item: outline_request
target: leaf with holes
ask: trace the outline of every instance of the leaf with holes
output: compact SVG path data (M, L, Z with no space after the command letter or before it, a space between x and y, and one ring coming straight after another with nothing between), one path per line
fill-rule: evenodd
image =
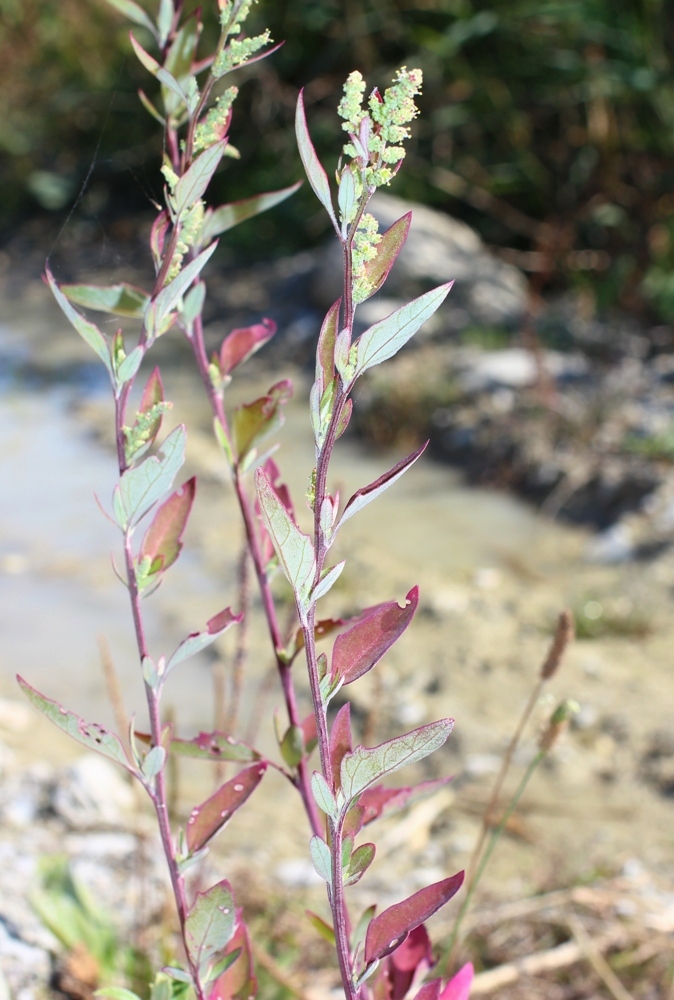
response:
M301 90L298 98L295 123L298 146L300 154L310 185L317 197L328 213L335 229L339 232L332 202L328 178L326 173L318 158L309 134L304 105L303 90Z
M367 370L394 356L435 312L443 302L452 287L453 282L448 282L422 295L396 310L387 317L366 330L356 341L356 356L354 380Z
M221 786L212 796L199 806L193 809L188 821L186 831L186 841L190 853L194 853L202 849L220 829L224 827L257 787L265 773L267 766L266 761L261 761L244 770Z
M164 571L176 561L182 548L182 538L193 503L196 489L196 477L192 477L170 496L158 509L140 547L139 559L149 558L152 564L160 560L159 571Z
M179 663L199 652L211 644L221 635L229 629L232 625L240 623L244 615L235 615L229 607L209 620L204 631L192 633L179 645L166 664L165 676Z
M121 316L135 318L142 318L150 299L149 295L141 289L126 283L118 283L108 287L95 285L77 284L62 285L61 290L70 301L85 308Z
M342 790L348 803L385 775L393 773L405 766L422 760L445 743L453 728L454 719L442 719L370 749L360 746L344 756L341 765L341 780Z
M222 956L223 951L232 938L235 930L236 920L235 908L230 884L224 880L202 893L197 893L195 901L187 916L185 924L185 942L191 962L199 970L200 975L206 972L211 964Z
M30 685L22 677L17 676L18 683L32 704L48 719L82 745L116 762L132 773L137 773L128 758L119 737L95 723L88 723L76 714L65 709L59 703L44 696Z
M409 932L424 922L454 896L464 881L464 872L460 872L455 875L422 889L407 899L390 907L372 920L368 928L365 944L365 961L367 965L388 955L399 945Z
M152 456L124 472L116 488L126 517L126 524L138 521L171 487L176 475L184 461L186 433L184 425L179 425L165 440L157 456Z
M425 442L421 447L399 462L391 469L369 485L358 490L348 501L336 528L340 528L347 520L374 500L392 485L413 465L426 449L428 442Z
M414 616L418 603L418 587L414 586L408 593L403 608L395 601L377 606L364 613L358 622L347 631L337 637L333 648L331 669L333 678L338 677L342 678L344 684L349 684L362 676L375 666L387 651L405 631Z
M303 182L299 182L288 187L272 192L268 192L232 203L223 205L216 209L207 211L199 238L202 244L207 244L216 236L229 230L240 223L261 213L268 210L284 201L298 190Z
M263 520L286 576L292 586L300 606L306 610L316 571L315 555L311 539L300 531L286 508L271 485L263 469L257 469L256 480L257 495Z
M205 760L214 760L241 763L246 763L262 759L259 753L249 746L228 735L216 731L209 733L203 732L191 740L186 740L173 737L170 741L170 750L178 755ZM140 742L149 744L151 740L150 734L136 733L136 737Z

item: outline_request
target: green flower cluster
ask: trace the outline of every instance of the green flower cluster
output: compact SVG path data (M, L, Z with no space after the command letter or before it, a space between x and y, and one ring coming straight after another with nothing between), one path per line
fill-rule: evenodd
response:
M272 41L268 28L260 35L251 38L239 39L233 39L219 55L214 62L211 71L212 75L217 79L234 69L246 63L252 55Z
M222 95L218 97L215 103L209 110L204 121L198 124L195 131L193 149L195 153L205 149L222 139L233 102L238 94L238 88L232 85Z
M196 241L200 233L204 218L205 206L203 200L199 200L182 216L174 221L179 228L178 237L168 273L166 279L166 283L170 282L180 272L183 258ZM166 159L160 168L172 195L179 179ZM169 198L169 205L173 204Z
M421 92L422 72L419 68L408 71L406 67L402 67L397 73L392 86L385 91L383 98L375 88L368 100L369 115L362 106L365 83L360 73L354 72L347 79L342 100L338 108L338 113L344 120L342 128L350 133L351 141L344 146L345 155L359 162L362 183L370 189L389 183L395 172L392 168L404 158L406 150L399 144L411 136L408 124L419 114L414 102L414 97ZM363 138L362 122L369 117L369 125ZM367 141L367 149L362 145Z
M378 230L378 224L375 218L369 213L365 213L361 218L354 235L351 254L352 258L352 271L353 275L352 294L354 304L364 301L371 293L370 283L367 276L367 263L376 257L376 248L382 237Z

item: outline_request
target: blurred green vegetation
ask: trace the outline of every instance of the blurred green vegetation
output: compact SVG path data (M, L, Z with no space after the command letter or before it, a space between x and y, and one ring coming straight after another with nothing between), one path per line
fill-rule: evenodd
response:
M535 289L571 286L582 290L597 308L617 305L658 321L674 320L674 4L661 0L386 0L261 0L248 27L270 26L274 40L286 40L281 51L239 75L248 79L235 108L232 140L243 156L220 176L218 196L228 200L292 182L301 174L291 126L298 87L306 85L309 122L324 163L336 163L342 139L333 114L346 73L358 67L372 85L386 85L398 64L421 65L426 81L412 148L391 192L438 206L476 226L486 241L533 275ZM101 0L0 0L0 80L6 104L0 131L4 196L0 217L5 229L35 211L67 212L95 157L88 191L78 211L101 220L148 210L158 191L157 164L162 142L134 93L142 85L152 97L152 87L129 51L128 25ZM327 235L327 218L307 190L272 214L234 233L233 253L241 260L297 250Z

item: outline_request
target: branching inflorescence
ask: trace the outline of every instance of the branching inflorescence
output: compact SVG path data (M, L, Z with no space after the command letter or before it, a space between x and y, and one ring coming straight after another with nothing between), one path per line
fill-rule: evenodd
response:
M233 70L270 53L268 32L249 39L241 34L252 0L219 0L220 35L216 51L203 59L196 54L201 28L198 11L181 22L181 0L161 0L156 22L133 0L109 1L154 37L158 59L130 35L135 54L161 87L160 109L141 91L141 102L165 130L165 205L153 224L150 242L156 277L151 292L123 283L107 287L58 284L47 267L47 280L64 314L106 366L113 391L119 479L112 496L112 516L122 535L124 565L150 722L149 735L130 731L128 742L95 724L89 724L19 680L36 707L85 746L115 760L140 782L153 805L170 874L182 939L182 958L160 972L153 988L153 1000L166 1000L188 986L199 1000L251 1000L256 989L248 931L226 879L189 899L184 875L261 782L269 762L231 733L216 732L180 739L160 711L168 674L242 620L228 607L187 637L170 656L153 654L146 641L142 605L178 557L195 498L195 478L172 490L184 458L186 431L181 425L157 443L167 404L158 368L149 373L135 414L129 400L140 369L156 340L175 327L188 339L212 410L215 434L227 463L242 517L287 712L287 729L280 736L281 770L299 793L311 830L310 853L317 872L326 882L332 922L315 918L335 945L346 1000L400 1000L414 989L419 1000L457 1000L468 995L472 971L467 966L445 986L439 978L421 985L434 963L424 922L460 889L463 872L447 877L377 915L372 907L356 922L349 915L345 890L362 878L376 854L374 842L355 843L363 829L390 807L404 805L414 788L385 788L381 780L444 745L454 721L444 718L372 748L353 744L348 700L329 726L328 706L337 693L372 669L408 626L418 605L418 588L411 588L402 606L393 601L367 608L350 622L320 621L316 608L343 571L344 562L329 566L329 550L348 521L405 473L424 451L422 447L341 505L339 495L328 491L329 466L335 444L350 422L353 386L364 372L393 356L440 306L452 286L446 283L398 309L353 340L355 308L381 288L408 234L409 213L381 234L367 206L377 187L388 184L400 166L421 83L421 71L401 69L383 96L375 89L363 106L365 83L358 72L350 75L338 110L349 136L338 171L337 213L327 176L312 145L300 94L295 121L300 152L310 185L328 213L344 253L344 294L329 310L320 332L310 406L315 443L315 467L307 495L314 519L311 536L300 531L286 487L265 441L279 426L293 386L286 380L274 384L266 395L227 413L225 392L237 368L276 333L271 319L231 332L210 358L205 346L202 315L206 289L201 274L223 232L289 197L299 185L210 209L204 199L210 181L225 155L237 155L227 140L236 86L214 92L215 85ZM183 829L173 831L168 810L165 763L171 753L234 763L240 771L192 811ZM299 625L289 643L282 634L270 582L279 566L292 588ZM79 308L141 320L141 333L131 349L121 329L110 339ZM304 649L313 703L306 718L300 714L292 675L293 663ZM330 657L317 651L317 638L339 629ZM317 745L320 767L312 772L308 759ZM139 543L140 526L146 517L151 519Z

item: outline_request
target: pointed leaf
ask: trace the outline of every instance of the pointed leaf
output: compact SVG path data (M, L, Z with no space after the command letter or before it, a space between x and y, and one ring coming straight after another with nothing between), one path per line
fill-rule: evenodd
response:
M334 946L335 942L335 935L333 927L318 915L309 910L304 910L310 922L322 938L330 944Z
M330 884L332 880L331 867L331 856L329 846L319 837L315 835L311 837L310 846L310 851L312 862L317 873L323 880Z
M221 786L212 796L199 806L192 810L186 829L186 841L190 853L194 853L202 849L220 829L222 829L253 792L263 777L267 766L266 761L261 761L247 768Z
M38 710L52 722L82 745L120 764L130 772L135 773L118 736L95 723L88 723L76 714L65 709L57 702L46 697L31 686L21 677L17 675L17 681L28 698Z
M138 89L138 96L143 106L154 119L163 127L166 125L166 120L159 112L152 102L148 98L143 89Z
M330 569L321 579L315 588L312 594L312 601L317 601L326 595L332 587L341 574L345 565L345 560Z
M301 90L298 97L296 113L296 134L300 155L310 184L314 192L328 213L335 229L339 233L331 197L329 184L327 175L319 160L311 140L306 120L303 95L303 90Z
M370 368L375 366L392 357L401 349L440 306L451 289L453 282L448 282L428 292L396 310L383 320L375 324L363 333L356 342L356 362L354 379Z
M299 182L286 188L271 192L267 192L259 195L229 204L223 205L207 214L204 223L200 236L200 242L207 245L215 236L227 231L238 224L267 210L282 202L297 191L303 182Z
M147 70L161 82L174 97L178 98L178 104L176 107L175 102L171 102L170 110L175 111L177 106L184 105L188 106L188 98L186 92L180 84L170 72L159 64L138 42L132 33L130 33L130 39L134 50L137 57L146 70Z
M400 945L392 953L387 964L391 981L391 1000L402 1000L408 993L413 982L419 982L434 963L431 943L426 927L422 924L412 930Z
M352 750L352 741L350 715L350 703L346 702L339 710L332 725L329 740L329 753L334 784L338 790L341 786L341 763L344 756Z
M153 22L142 8L132 0L106 0L110 5L132 21L148 29L157 38L157 30Z
M139 555L141 559L147 557L153 562L157 559L162 559L161 570L165 570L176 561L182 548L182 538L193 503L196 489L196 477L192 477L175 492L159 507L141 545Z
M48 265L45 271L48 282L52 292L61 309L75 329L85 341L94 351L104 363L112 376L113 371L109 347L102 333L96 325L87 320L74 309L55 281Z
M335 377L334 355L336 336L337 336L341 303L341 296L329 309L323 321L319 336L316 358L316 381L319 385L319 399L325 388Z
M197 46L200 30L199 18L193 12L176 33L166 56L165 67L177 80L182 82L184 78L190 74ZM167 5L169 9L166 19L166 25L169 32L172 24L174 15L173 6L173 0L169 0ZM160 15L160 28L161 26L161 13Z
M425 442L421 447L398 463L391 469L369 485L358 490L348 501L338 523L338 528L342 526L347 520L374 500L394 483L413 465L426 449L429 442Z
M380 605L365 613L352 628L338 636L333 647L332 662L332 677L343 677L343 684L349 684L362 676L375 666L387 651L403 633L410 623L418 605L418 586L408 592L402 609L396 601Z
M407 934L426 920L446 903L461 887L464 877L464 872L460 872L455 875L422 889L407 899L390 907L372 920L368 928L365 945L365 963L369 964L390 954L402 941Z
M403 767L421 760L443 745L451 732L454 724L453 719L442 719L370 749L360 746L344 756L341 765L341 780L342 790L348 803L386 774L393 773Z
M152 337L156 336L162 329L162 325L178 301L199 274L217 247L217 242L213 244L203 251L192 261L170 282L162 290L156 298L150 304L145 314L145 324Z
M447 984L440 994L440 1000L468 1000L474 976L474 969L472 963L468 962L462 967Z
M175 207L176 213L180 216L202 198L223 156L225 147L225 142L216 142L199 155L188 169L179 179L174 192Z
M205 631L192 633L177 648L166 664L164 677L179 663L199 652L211 644L234 624L242 622L243 615L235 615L229 607L209 620Z
M120 479L119 490L121 501L128 523L139 520L170 488L178 471L183 464L186 434L184 426L180 424L165 440L158 455L147 458L138 465L127 470Z
M351 167L347 165L342 171L338 191L338 205L340 212L340 216L343 222L348 223L352 221L354 217L358 203L354 178Z
M212 962L220 958L225 947L233 937L236 920L234 901L229 883L225 880L202 893L198 893L185 921L185 942L191 961L202 974Z
M306 607L316 572L315 555L311 539L300 531L268 480L264 470L258 469L256 473L256 488L262 517L279 559L281 565L301 605Z
M271 339L276 332L277 326L272 320L264 318L261 323L246 327L233 330L225 339L220 350L220 368L223 375L228 375Z
M253 1000L257 992L257 982L253 967L252 949L247 927L243 921L241 909L237 909L237 924L235 932L231 940L225 948L225 955L231 955L238 952L238 956L225 972L219 975L213 985L209 987L209 1000Z
M120 387L131 380L137 373L145 353L145 348L139 345L131 351L117 367L117 382Z
M166 758L166 752L163 746L155 746L150 749L143 762L142 767L142 773L148 781L152 781L163 768Z
M368 288L368 298L380 290L405 243L408 235L413 212L409 212L393 223L382 236L380 241L376 248L376 256L364 264L364 275Z
M142 317L150 299L149 295L141 289L126 283L118 283L109 287L93 285L79 284L62 285L61 290L70 301L83 307L116 315L138 318Z

